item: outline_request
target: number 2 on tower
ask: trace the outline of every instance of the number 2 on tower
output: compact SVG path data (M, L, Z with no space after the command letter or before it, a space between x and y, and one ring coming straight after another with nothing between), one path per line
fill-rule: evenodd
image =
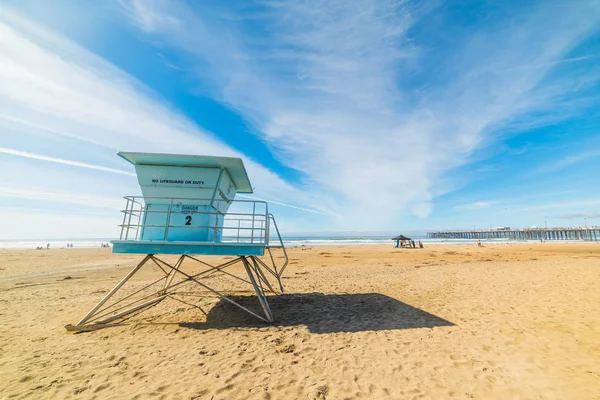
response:
M185 225L191 225L192 218L191 216L187 216L185 217L186 221Z

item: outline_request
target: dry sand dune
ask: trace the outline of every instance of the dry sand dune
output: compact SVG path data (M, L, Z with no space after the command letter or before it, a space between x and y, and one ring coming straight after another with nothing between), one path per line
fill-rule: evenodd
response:
M69 249L44 251L0 250L0 398L111 399L137 398L212 399L600 399L600 244L524 244L485 246L433 246L423 249L394 249L389 246L290 248L291 264L284 279L287 295L269 298L278 322L271 326L261 324L226 303L198 297L197 291L185 294L188 304L171 300L136 316L124 326L77 334L67 333L62 325L78 321L141 257L110 254L110 249ZM256 307L257 300L239 288L235 298L251 307ZM140 277L140 282L150 281L153 271L150 267ZM208 311L206 316L194 304Z

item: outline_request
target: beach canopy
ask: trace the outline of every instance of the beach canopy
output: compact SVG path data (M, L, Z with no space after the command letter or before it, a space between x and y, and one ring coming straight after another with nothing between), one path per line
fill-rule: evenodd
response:
M411 240L411 238L409 238L403 235L399 235L399 236L393 238L390 240L396 240L394 241L403 240Z

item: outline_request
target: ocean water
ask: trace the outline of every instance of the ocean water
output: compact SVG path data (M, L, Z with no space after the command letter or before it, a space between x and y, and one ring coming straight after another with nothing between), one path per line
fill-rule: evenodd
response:
M391 240L390 236L354 236L350 237L328 236L307 236L285 237L284 235L283 240L285 247L291 247L304 246L308 247L317 246L349 246L372 245L386 245L391 247L395 245L395 242ZM43 240L39 239L31 240L0 240L0 248L29 249L34 249L38 247L46 247L48 243L51 249L60 248L67 248L67 244L73 244L73 248L100 248L103 243L109 243L112 238L92 238L88 239L55 239ZM421 240L425 246L431 245L450 244L462 245L472 244L476 244L478 240L468 239L429 239L422 235L412 235L411 238L417 242ZM482 238L482 243L516 243L539 242L537 241L517 241L505 239L497 239L483 240Z
M288 247L301 246L345 246L368 245L384 245L395 246L395 241L391 240L390 236L368 236L364 237L283 237L284 244ZM423 235L411 235L410 238L416 242L421 241L424 246L433 245L449 244L464 245L477 243L477 239L430 239ZM536 242L538 241L518 241L506 239L491 239L487 240L481 239L481 243L495 243L499 244L506 243L515 243Z
M36 239L29 240L25 239L17 240L0 240L0 248L29 249L35 249L38 247L46 248L49 243L51 249L60 248L67 248L67 244L73 244L73 248L100 248L103 243L105 244L110 242L111 238L96 238L92 239L50 239L46 240Z

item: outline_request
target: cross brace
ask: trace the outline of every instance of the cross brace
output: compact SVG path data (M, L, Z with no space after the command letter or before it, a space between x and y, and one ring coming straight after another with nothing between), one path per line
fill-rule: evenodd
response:
M272 323L274 319L265 294L266 290L278 295L284 291L281 281L281 274L284 268L278 272L274 261L272 268L257 257L251 256L242 256L215 266L189 255L181 255L176 262L172 265L150 253L137 265L109 292L75 325L69 324L64 327L69 331L89 331L117 325L133 314L144 310L157 304L176 293L185 285L193 283L265 322ZM218 274L222 274L251 285L259 301L264 315L262 316L237 302L226 295L209 286L203 279L213 277ZM123 286L143 268L150 260L159 267L164 276L117 300L111 301L117 292L123 291ZM193 275L185 272L181 268L186 259L202 265L207 268ZM241 262L248 279L243 278L224 270ZM136 295L154 286L160 284L160 288L135 299L131 299ZM275 278L281 291L276 291L267 278L267 274ZM178 275L184 279L177 281L173 279Z

